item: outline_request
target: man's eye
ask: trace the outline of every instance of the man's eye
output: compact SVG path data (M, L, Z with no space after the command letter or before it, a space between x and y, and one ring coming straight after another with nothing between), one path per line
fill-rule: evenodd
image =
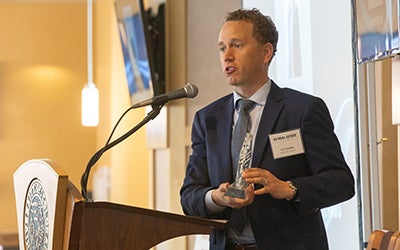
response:
M225 48L226 47L222 46L218 48L220 52L224 52Z
M232 46L235 48L240 48L242 45L240 43L236 43Z

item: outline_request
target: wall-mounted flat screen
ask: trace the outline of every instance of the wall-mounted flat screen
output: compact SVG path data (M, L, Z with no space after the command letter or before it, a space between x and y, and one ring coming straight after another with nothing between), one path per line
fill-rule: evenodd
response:
M164 10L163 5L159 6L157 14L153 14L153 10L150 8L146 10L142 0L116 0L115 6L122 50L124 61L126 75L131 102L133 104L163 93L165 90L164 63L165 59L164 52Z
M362 63L379 60L386 58L399 53L399 21L398 0L385 0L387 1L379 0L355 0L356 5L355 7L356 15L355 26L357 38L357 63Z

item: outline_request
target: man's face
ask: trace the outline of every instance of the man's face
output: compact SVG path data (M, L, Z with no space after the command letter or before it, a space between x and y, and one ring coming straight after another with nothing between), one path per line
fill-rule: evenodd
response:
M257 41L253 36L253 24L245 21L228 21L221 28L218 39L218 46L220 53L220 61L223 72L229 84L236 87L250 87L264 84L267 78L268 63L271 58L270 44L265 45Z

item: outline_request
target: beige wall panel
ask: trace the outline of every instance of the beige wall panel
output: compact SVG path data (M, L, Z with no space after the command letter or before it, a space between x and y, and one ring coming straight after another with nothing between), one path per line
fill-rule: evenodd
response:
M198 86L199 90L199 94L195 99L188 101L187 118L187 125L191 126L194 114L197 110L214 100L232 91L230 87L227 83L223 75L219 60L219 55L217 47L217 42L219 30L227 12L235 10L241 7L241 0L223 0L219 1L207 0L202 1L194 0L188 0L187 13L187 69L188 81Z

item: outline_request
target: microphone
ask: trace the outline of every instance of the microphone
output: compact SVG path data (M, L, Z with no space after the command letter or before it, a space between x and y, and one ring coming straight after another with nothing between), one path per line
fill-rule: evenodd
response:
M182 98L192 98L196 97L198 93L198 89L197 86L189 83L182 88L172 91L168 93L162 94L154 97L135 104L131 107L132 109L150 105L154 106L158 106L163 105L169 101Z

